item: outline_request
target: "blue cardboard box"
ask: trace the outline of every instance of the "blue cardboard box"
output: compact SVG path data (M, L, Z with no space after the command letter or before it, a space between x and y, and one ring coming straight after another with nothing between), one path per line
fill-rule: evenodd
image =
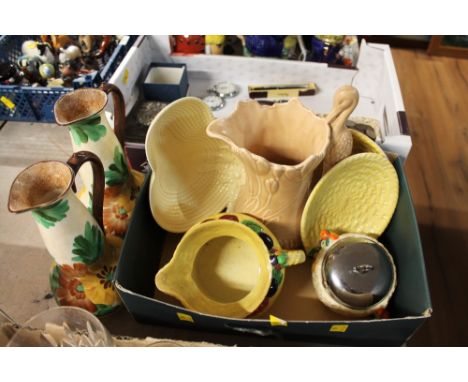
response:
M154 278L156 273L170 257L181 235L170 234L157 225L152 216L148 200L150 172L139 195L116 272L116 287L127 309L138 322L153 324L162 324L189 329L207 331L207 339L211 331L236 333L246 336L251 335L269 336L278 339L278 347L289 340L311 345L382 346L402 345L431 316L432 310L417 222L410 193L404 172L402 161L398 158L393 163L398 174L400 186L398 204L390 224L379 239L392 254L397 268L397 287L389 305L390 318L381 319L368 319L350 320L345 318L321 319L314 318L314 309L324 309L310 298L305 298L299 291L302 283L307 282L310 267L308 263L287 270L298 273L287 273L283 291L269 312L282 320L276 322L267 316L261 318L235 319L198 313L184 308L176 300L164 295L155 288ZM307 278L300 276L303 271Z
M149 100L156 100L166 102L171 102L182 97L186 97L188 86L188 78L185 64L159 63L152 63L148 70L143 83L143 89L144 97Z

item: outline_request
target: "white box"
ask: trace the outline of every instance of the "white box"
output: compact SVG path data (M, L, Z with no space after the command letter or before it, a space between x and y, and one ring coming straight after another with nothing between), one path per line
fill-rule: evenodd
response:
M294 83L315 82L319 90L315 95L300 97L301 102L316 113L326 113L330 111L335 90L342 85L349 84L357 88L360 95L360 101L351 117L369 117L378 120L380 132L378 143L387 151L393 151L406 159L411 147L411 139L409 135L404 107L399 84L389 45L361 43L358 63L356 69L330 67L324 63L304 62L265 58L197 54L193 55L171 54L168 36L141 36L130 50L110 81L119 87L123 92L128 114L139 96L139 85L151 62L186 63L190 90L190 95L201 98L207 95L207 89L218 82L230 81L240 86L240 92L237 97L226 100L226 107L214 113L215 117L222 117L230 114L239 100L248 99L247 85L252 84Z

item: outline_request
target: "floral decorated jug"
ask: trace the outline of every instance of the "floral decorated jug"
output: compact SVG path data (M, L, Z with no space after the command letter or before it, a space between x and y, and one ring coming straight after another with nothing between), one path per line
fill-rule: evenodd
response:
M109 84L103 84L100 89L87 88L76 90L63 96L55 103L54 110L57 124L68 127L72 142L74 152L82 150L90 151L99 157L104 167L105 181L103 219L105 234L123 238L127 230L129 222L135 203L135 199L143 180L143 174L131 170L123 150L123 143L125 119L125 106L122 94L116 86ZM93 181L91 167L86 164L80 172L86 191L80 198L85 205L90 206L93 196L91 192ZM113 129L104 109L108 101L108 94L111 94L114 106Z
M104 186L104 170L99 158L90 152L82 151L72 155L67 164L59 161L44 161L33 164L22 171L15 179L10 190L8 208L10 212L19 213L30 211L37 225L46 248L55 261L50 274L51 289L58 304L81 307L97 315L105 314L120 305L120 301L112 281L118 259L120 243L117 239L106 240L102 228L102 209ZM93 214L82 204L73 191L76 173L82 165L87 162L91 164L94 176L93 185Z

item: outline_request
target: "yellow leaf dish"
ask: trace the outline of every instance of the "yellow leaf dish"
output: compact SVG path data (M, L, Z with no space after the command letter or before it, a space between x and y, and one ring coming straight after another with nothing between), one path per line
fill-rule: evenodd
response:
M339 233L361 233L376 238L381 235L389 223L397 204L399 190L398 177L395 169L388 159L380 154L370 153L362 153L348 157L333 167L328 173L324 175L311 192L304 209L301 220L301 238L305 249L309 253L320 246L320 230L325 229Z
M204 131L213 118L211 111L199 98L186 97L173 102L161 111L153 121L148 131L145 144L148 162L153 171L151 178L149 200L153 217L160 226L169 232L184 232L197 222L228 207L236 197L240 186L244 180L244 170L242 165L224 142L210 137Z

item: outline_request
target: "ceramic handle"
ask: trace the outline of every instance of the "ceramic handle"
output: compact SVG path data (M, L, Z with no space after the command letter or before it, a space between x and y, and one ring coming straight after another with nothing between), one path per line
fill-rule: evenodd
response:
M124 146L125 119L125 102L122 94L119 88L112 84L107 83L103 83L99 88L107 94L111 94L113 100L114 108L114 133L117 137L123 149Z
M327 122L334 127L343 127L347 119L353 111L357 104L359 100L359 94L356 88L349 85L344 85L339 88L335 93L333 101L333 106L332 110L325 118Z
M93 214L95 219L101 228L104 230L103 221L103 204L105 183L104 170L102 163L96 155L87 151L80 151L73 154L67 162L67 163L72 169L76 175L82 165L87 162L90 162L93 170L93 192L92 196L93 210ZM76 191L75 185L73 185L73 190Z
M304 262L306 260L306 256L304 251L302 250L287 250L283 252L285 252L287 256L287 260L285 266L287 267L300 264Z

